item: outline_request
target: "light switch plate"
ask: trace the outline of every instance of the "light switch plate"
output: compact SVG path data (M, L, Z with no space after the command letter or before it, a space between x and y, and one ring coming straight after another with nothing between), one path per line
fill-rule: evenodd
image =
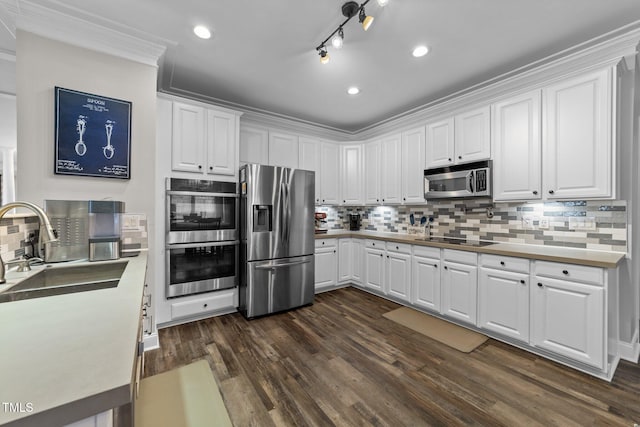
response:
M549 229L549 219L544 217L541 217L539 221L539 228L542 229Z

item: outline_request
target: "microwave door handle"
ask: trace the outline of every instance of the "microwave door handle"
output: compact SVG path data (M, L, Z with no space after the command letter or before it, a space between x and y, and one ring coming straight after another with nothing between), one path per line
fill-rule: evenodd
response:
M474 194L474 185L475 173L474 171L470 171L468 176L469 178L468 182L468 186L467 190L472 194Z

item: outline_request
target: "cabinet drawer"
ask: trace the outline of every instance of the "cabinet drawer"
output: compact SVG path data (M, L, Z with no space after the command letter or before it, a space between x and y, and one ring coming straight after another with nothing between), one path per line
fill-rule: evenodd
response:
M460 251L448 249L443 249L443 260L448 261L476 266L477 266L477 253L473 252Z
M333 246L337 246L337 239L333 238L329 238L327 239L316 239L315 242L315 248L319 248Z
M554 278L599 285L604 285L604 269L597 267L591 267L579 265L561 263L557 263L541 261L535 261L534 266L535 275Z
M414 255L418 256L431 258L440 259L440 249L438 248L423 246L419 246L415 245L417 246L413 246L413 249Z
M527 259L485 254L481 254L479 262L481 266L500 270L524 273L528 275L529 271L530 261Z
M366 238L365 247L378 249L385 250L385 242L381 240L367 239Z
M219 294L205 297L194 300L182 302L178 302L171 304L171 315L172 319L176 319L204 314L227 308L234 307L234 292L220 292Z
M410 255L411 253L411 245L409 244L398 243L392 242L387 242L386 245L387 251L403 253L404 254Z

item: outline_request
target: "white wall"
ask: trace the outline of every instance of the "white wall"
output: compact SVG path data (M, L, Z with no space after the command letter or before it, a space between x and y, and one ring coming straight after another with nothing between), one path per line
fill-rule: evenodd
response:
M149 248L153 248L155 220L154 197L155 164L156 94L157 68L128 60L62 43L19 30L17 34L17 136L18 140L17 199L30 201L42 206L44 199L74 199L79 200L108 198L125 202L126 211L132 213L143 213L147 215L149 230ZM106 178L82 177L54 175L54 86L62 87L132 102L131 157L131 180ZM153 283L152 255L150 256L148 282Z
M2 176L2 192L0 204L5 204L8 202L15 201L15 163L17 140L16 96L0 93L0 165ZM2 74L0 67L0 79L7 77ZM1 63L7 61L0 61Z

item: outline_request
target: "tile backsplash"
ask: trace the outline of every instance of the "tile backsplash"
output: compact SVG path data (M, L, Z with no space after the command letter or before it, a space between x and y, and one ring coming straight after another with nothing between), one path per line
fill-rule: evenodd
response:
M437 202L421 206L363 206L318 207L317 211L327 212L327 224L329 229L339 229L348 228L348 213L358 213L362 216L361 229L386 232L411 233L424 233L424 226L419 226L421 217L433 218L432 233L437 236L466 238L505 242L569 247L622 252L627 252L627 208L626 201L578 201L534 203L494 203L475 200ZM416 226L410 226L410 215L413 214ZM492 211L492 217L487 216L487 207Z

